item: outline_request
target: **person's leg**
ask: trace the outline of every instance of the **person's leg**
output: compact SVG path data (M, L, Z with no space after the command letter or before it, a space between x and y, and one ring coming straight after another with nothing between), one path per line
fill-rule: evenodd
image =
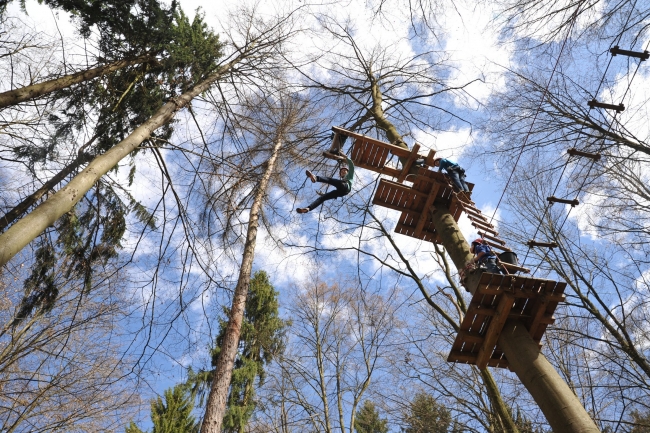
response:
M317 176L316 177L317 182L326 183L333 186L337 188L337 190L347 190L347 184L344 180L334 178Z
M469 188L465 180L466 178L464 172L461 172L459 176L459 180L462 187L462 190L466 192L470 192Z
M458 172L455 171L455 170L451 170L447 172L447 173L453 184L457 189L459 191L464 191L464 189L461 182L460 181Z
M348 193L344 193L338 189L335 189L319 197L306 208L310 210L309 211L313 210L319 206L326 201L334 199L340 197L344 196Z
M487 272L493 273L496 274L500 274L502 273L500 268L498 267L496 263L496 259L492 258L491 259L487 259L485 265L486 263Z

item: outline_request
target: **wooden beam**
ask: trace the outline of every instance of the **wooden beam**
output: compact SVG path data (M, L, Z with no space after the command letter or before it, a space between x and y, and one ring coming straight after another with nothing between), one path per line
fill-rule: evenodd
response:
M458 339L463 342L468 343L482 344L484 340L484 336L476 332L466 331L460 330L458 333Z
M567 153L572 156L580 156L589 158L595 161L599 161L601 159L601 155L582 151L578 150L574 148L567 149Z
M460 351L451 351L448 357L448 362L459 362L471 364L475 364L476 357L476 353L467 353ZM506 359L490 359L487 364L492 367L498 367L507 368L509 364Z
M433 185L431 190L425 202L422 213L421 213L415 228L415 237L419 238L421 234L425 224L429 217L429 209L431 208L440 188L440 184L436 184Z
M478 230L478 235L482 238L491 240L492 241L501 245L505 245L507 243L506 242L499 238L494 236L489 235L486 233L479 231Z
M483 295L493 295L497 296L504 293L511 293L515 298L522 299L533 299L539 297L540 293L530 290L517 289L513 291L508 288L480 285L477 290ZM543 292L550 303L551 302L562 302L566 299L564 294L555 294ZM480 314L488 314L483 312Z
M544 247L553 248L558 247L557 243L553 242L540 242L533 240L529 240L526 244L530 247Z
M434 150L429 150L427 157L425 159L425 164L428 166L432 167L434 166L434 162L436 151Z
M550 203L558 202L557 203L569 204L573 207L577 206L580 202L576 199L571 200L558 198L554 196L547 197L547 199Z
M492 317L497 313L491 306L477 305L470 303L467 312L466 316L475 315L480 315ZM508 316L510 319L523 320L527 320L532 316L529 314L523 314L518 310L516 311L511 311ZM538 323L552 324L556 321L552 314L544 313L540 319Z
M395 145L350 131L344 129L339 127L334 126L332 129L335 133L340 133L340 134L359 139L368 143L370 143L386 148L393 154L397 156L407 157L410 155L410 151Z
M594 99L590 101L588 101L588 106L591 108L599 108L610 109L614 110L618 112L621 112L625 110L625 106L622 103L617 105L604 103L599 102Z
M531 312L531 316L527 324L527 328L531 336L534 336L542 318L546 311L547 306L550 301L548 294L542 292L537 298L535 303Z
M642 61L644 61L650 58L650 54L646 49L642 52L638 52L620 49L619 46L614 46L609 50L613 57L619 54L631 57L638 58Z
M485 335L483 344L482 344L477 356L476 363L477 367L481 370L486 368L488 361L491 356L499 336L508 317L508 315L514 304L514 296L510 293L504 293L501 297L496 309L495 314L492 319Z
M400 170L388 167L383 167L379 168L368 165L361 162L355 162L356 167L362 168L382 174L385 174L392 177L398 177L401 172Z
M397 181L399 183L403 182L406 177L409 173L410 169L412 165L419 156L418 153L420 147L419 144L415 144L412 149L411 153L403 165L401 174L398 176Z
M530 269L516 265L515 265L501 261L500 260L500 264L505 267L508 271L509 272L515 272L530 273Z
M498 236L499 233L493 225L487 222L485 222L477 220L470 220L471 224L478 228L484 228L484 230L491 233L495 236Z

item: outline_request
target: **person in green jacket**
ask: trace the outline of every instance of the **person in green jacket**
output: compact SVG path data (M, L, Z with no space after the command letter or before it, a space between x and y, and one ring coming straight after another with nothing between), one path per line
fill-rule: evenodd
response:
M339 172L341 179L337 179L333 178L316 176L308 170L306 172L307 177L314 183L317 182L326 183L335 187L336 189L320 196L313 202L305 208L298 208L296 212L303 214L315 209L325 201L345 196L350 193L354 176L354 164L350 159L346 157L347 167L343 166L342 165Z

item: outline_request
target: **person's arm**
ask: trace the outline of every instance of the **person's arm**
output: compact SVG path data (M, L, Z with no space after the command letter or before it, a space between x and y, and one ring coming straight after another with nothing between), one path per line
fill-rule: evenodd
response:
M352 181L354 177L354 171L355 167L352 160L350 158L346 157L346 159L348 166L349 171L345 178L345 180Z
M474 262L477 263L478 263L481 258L482 257L486 255L487 253L483 251L482 251L478 253L474 259Z

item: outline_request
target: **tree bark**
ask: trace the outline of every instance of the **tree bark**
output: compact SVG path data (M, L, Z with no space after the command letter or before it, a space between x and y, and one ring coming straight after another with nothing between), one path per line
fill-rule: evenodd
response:
M46 94L101 76L125 67L151 60L149 56L144 56L129 60L121 60L102 66L73 74L68 75L55 79L27 86L6 92L0 93L0 109L9 106L18 104L27 100L37 98Z
M249 51L244 51L231 61L220 67L217 71L185 93L171 100L164 105L150 118L137 128L126 138L105 153L94 158L83 171L76 176L64 187L12 226L0 236L0 267L5 265L12 257L64 214L72 209L76 204L96 182L100 178L134 150L145 140L150 137L153 131L170 121L178 110L184 107L196 96L205 91L224 74L249 55Z
M523 324L518 321L508 321L502 331L498 341L508 360L511 370L516 373L520 380L529 391L546 417L554 433L597 433L599 430L576 396L543 355Z
M247 234L238 281L234 292L232 306L221 349L214 372L213 379L206 407L206 411L201 427L201 433L220 433L223 420L226 410L227 399L235 360L239 344L241 329L250 282L255 249L259 215L264 197L266 193L279 151L282 145L282 141L279 137L274 146L265 171L260 182L251 208Z

